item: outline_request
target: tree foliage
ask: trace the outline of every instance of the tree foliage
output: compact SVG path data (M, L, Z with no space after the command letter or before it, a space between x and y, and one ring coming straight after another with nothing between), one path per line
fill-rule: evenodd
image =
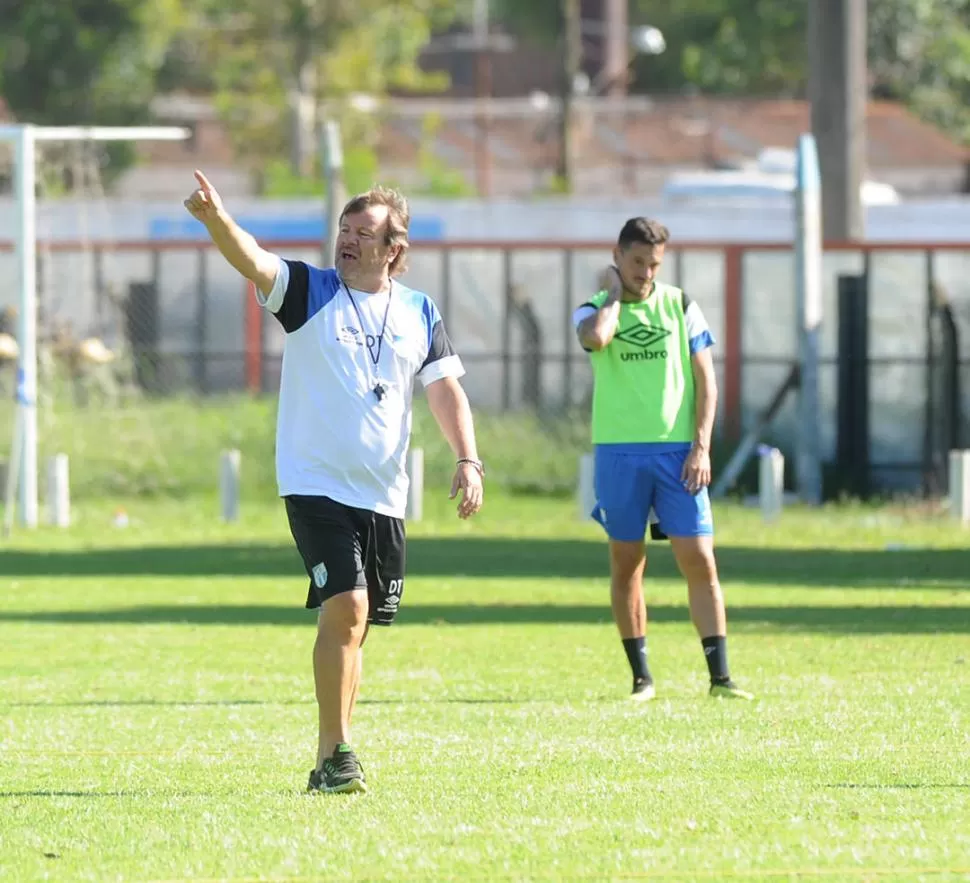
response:
M558 40L562 13L562 0L529 0L525 3L520 0L489 0L489 8L492 21L499 23L511 32L524 37L550 42Z
M637 71L648 88L676 89L690 86L710 93L803 95L808 72L807 3L788 0L683 0L674 7L645 0L638 0L634 15L661 28L667 37L669 58L637 60ZM970 0L881 0L868 3L868 62L872 95L907 103L915 113L970 143Z
M464 30L472 19L475 0L26 0L6 0L0 32L0 93L17 119L45 124L135 124L149 121L151 100L158 90L212 91L239 153L259 168L290 153L292 167L306 171L302 160L315 154L313 107L340 116L347 142L370 150L375 143L382 98L400 91L413 92L443 87L442 76L423 73L417 59L431 35L460 20ZM633 56L634 90L656 94L689 90L738 95L804 95L807 78L807 0L680 0L675 4L649 0L630 0L630 26L649 24L662 29L668 49L657 57ZM869 72L872 96L905 102L918 114L970 144L970 0L881 0L868 3ZM491 24L528 40L561 43L563 0L489 0ZM598 36L586 31L587 60L596 64ZM366 113L352 98L362 93L378 100Z
M51 125L135 125L149 121L156 72L161 67L171 35L180 24L180 0L46 0L42 2L21 2L4 9L3 26L0 30L0 93L15 118L23 122ZM108 163L102 172L107 181L130 164L135 154L131 144L117 141L102 148Z
M807 68L806 3L787 0L683 0L674 7L640 0L632 16L638 21L658 27L666 36L667 50L661 57L635 59L635 69L648 88L665 90L691 87L710 93L794 94L803 87Z
M970 144L970 0L881 0L869 5L869 66L873 92L878 97L905 101L926 119L940 126Z
M43 124L129 124L147 120L157 70L161 66L171 36L180 23L180 0L45 0L41 2L19 2L5 8L0 36L0 93L19 120Z
M649 0L630 0L630 26L649 24L663 31L667 46L663 55L633 57L634 88L656 94L696 90L712 94L804 96L808 72L807 0L682 0L673 4ZM868 56L872 96L905 102L919 115L970 143L970 0L881 0L868 3ZM516 34L544 39L548 44L559 39L560 0L491 0L494 16Z
M325 105L342 120L347 139L367 141L375 132L374 117L352 109L351 97L362 94L378 98L393 90L418 91L447 85L441 76L424 75L416 60L435 29L445 26L459 9L453 0L278 0L201 0L205 56L211 63L219 110L229 125L238 153L253 159L280 156L297 146L296 166L315 153L316 146L301 128L312 128L314 107Z

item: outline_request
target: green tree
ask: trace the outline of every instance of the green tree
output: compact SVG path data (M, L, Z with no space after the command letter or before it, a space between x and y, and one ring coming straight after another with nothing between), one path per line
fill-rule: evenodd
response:
M416 60L435 29L445 26L461 9L458 0L280 0L197 0L202 6L200 36L217 90L217 106L229 126L237 152L258 164L289 154L293 172L311 176L316 154L317 108L324 107L341 120L347 142L372 145L377 135L380 107L364 112L354 109L353 95L385 96L396 90L440 89L447 83L440 75L424 75Z
M560 39L562 0L530 0L526 3L519 0L489 0L489 10L492 21L499 23L505 28L515 34L548 42L554 42Z
M807 70L806 3L787 0L685 0L675 5L639 0L632 16L661 29L668 47L662 56L636 58L633 63L638 82L653 91L677 90L689 86L711 93L758 94L793 94L803 89Z
M668 49L664 57L635 61L639 82L656 91L694 87L710 93L791 95L804 94L808 70L807 4L780 0L683 0L674 7L649 0L638 0L635 15L647 17L666 34ZM904 102L918 115L970 143L970 2L966 0L882 0L868 3L868 62L873 96Z
M156 72L164 60L166 48L180 20L180 0L48 0L12 4L12 9L5 8L0 36L0 92L17 119L38 124L81 124L116 125L141 124L149 119ZM117 164L131 156L125 145L116 145L112 153Z
M660 56L635 56L632 60L635 89L661 93L695 89L711 94L758 95L805 95L808 60L807 19L808 0L682 0L674 4L650 0L630 0L630 24L650 24L663 31L668 49ZM918 115L970 143L970 0L881 0L868 3L868 57L873 96L904 102ZM494 18L518 34L551 43L561 41L560 0L491 0Z
M904 101L925 119L945 129L970 144L970 2L966 0L882 0L869 5L869 64L873 93L876 97Z

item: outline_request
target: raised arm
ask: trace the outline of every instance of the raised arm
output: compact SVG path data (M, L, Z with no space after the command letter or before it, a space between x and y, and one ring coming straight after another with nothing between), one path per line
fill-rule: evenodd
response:
M618 275L613 267L604 269L598 276L599 291L608 290L607 299L597 308L588 304L581 306L575 314L579 319L576 326L577 335L582 346L589 351L597 351L603 349L611 342L616 330L619 318L622 293L622 285Z
M226 210L219 194L201 171L196 171L195 175L199 186L184 203L190 214L205 225L210 237L228 263L244 277L252 281L263 295L269 295L273 288L279 268L279 259L273 254L262 248L251 235L238 226Z

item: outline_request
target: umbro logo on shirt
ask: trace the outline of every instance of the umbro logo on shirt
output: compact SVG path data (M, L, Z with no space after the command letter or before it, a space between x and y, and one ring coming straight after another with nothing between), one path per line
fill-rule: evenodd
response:
M359 329L349 326L345 326L339 329L337 340L349 344L356 344L359 346L364 346L364 339Z
M651 348L655 344L663 340L671 334L669 330L662 328L638 323L616 333L615 337L622 342L645 349Z

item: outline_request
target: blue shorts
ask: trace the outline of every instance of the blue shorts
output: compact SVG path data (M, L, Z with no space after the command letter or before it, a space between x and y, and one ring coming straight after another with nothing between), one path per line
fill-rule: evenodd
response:
M594 457L594 484L596 504L591 516L602 525L611 539L632 542L644 540L648 521L658 521L660 530L669 537L713 536L713 518L707 487L696 494L688 493L681 479L683 467L690 450L690 445L617 445L596 445Z

